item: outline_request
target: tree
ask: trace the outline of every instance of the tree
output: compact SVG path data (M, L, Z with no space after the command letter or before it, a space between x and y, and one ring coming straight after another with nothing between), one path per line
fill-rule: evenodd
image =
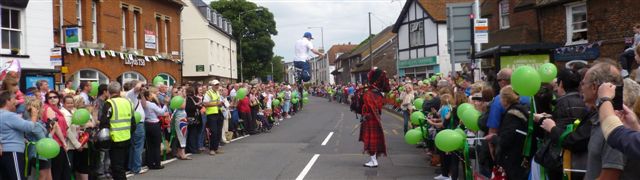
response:
M243 61L243 68L238 72L243 74L245 80L255 77L263 77L271 73L270 64L273 57L273 48L275 44L271 38L272 35L277 35L276 25L273 14L267 8L258 6L255 3L244 0L221 0L211 2L210 6L231 22L233 29L233 35L241 47L238 51L238 65ZM242 76L239 74L238 77Z
M283 62L284 57L275 55L271 60L271 61L273 64L273 70L274 82L282 82L284 79L284 60Z

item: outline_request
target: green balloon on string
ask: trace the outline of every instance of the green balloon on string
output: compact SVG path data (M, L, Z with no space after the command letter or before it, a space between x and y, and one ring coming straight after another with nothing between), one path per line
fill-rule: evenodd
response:
M552 82L556 77L557 75L557 68L554 64L550 63L544 63L538 68L538 72L540 76L541 82L546 83Z
M90 119L90 112L86 109L82 108L75 111L72 115L72 124L81 126L86 124Z
M419 125L425 122L423 121L426 120L426 116L422 112L418 111L414 111L410 116L410 120L413 125Z
M99 85L99 83L97 82L91 82L91 86L92 88L90 92L89 93L90 96L92 96L96 97L98 93Z
M404 86L400 86L402 87L399 87L399 91L402 92L404 92L405 89Z
M158 85L164 84L165 81L163 77L159 76L157 76L153 78L152 82L154 86L160 86Z
M292 100L291 98L291 103L296 104L298 103L298 99L297 98L293 98Z
M307 91L304 91L303 93L303 97L305 97L305 98L309 96L307 95L309 95Z
M280 100L276 99L275 98L272 102L272 105L276 107L280 105Z
M51 138L42 138L36 142L36 148L37 154L41 157L48 159L50 159L54 158L59 154L60 150L60 148L57 142Z
M284 94L285 96L284 92L279 92L281 93L278 93L277 97L280 98L284 98Z
M474 109L475 108L472 104L466 103L462 103L464 104L459 105L457 109L457 113L458 117L462 117L464 112L470 109Z
M303 104L307 104L309 101L308 97L304 97L302 100Z
M407 132L404 137L406 143L409 144L413 145L417 144L422 141L424 137L423 136L421 131L420 130L412 129L408 131Z
M236 92L236 96L235 98L239 100L244 99L248 93L248 92L247 88L241 88Z
M540 75L533 67L529 66L519 66L513 73L511 77L511 84L513 88L519 95L526 96L533 96L537 93L541 86L541 82Z
M478 111L474 109L469 109L463 113L463 116L460 116L460 117L464 124L467 128L473 131L478 131L479 129L478 120L481 115L482 114Z
M459 128L457 128L453 130L455 131L464 137L465 140L467 137L466 133L464 132L465 131Z
M445 129L436 134L435 141L436 147L442 151L447 152L451 152L459 149L463 147L464 141L464 139L462 135L455 131L450 129Z
M170 108L173 109L180 109L182 105L184 102L184 98L180 96L174 96L170 101Z
M422 110L422 109L424 102L424 98L417 98L417 99L413 101L413 106L418 110Z

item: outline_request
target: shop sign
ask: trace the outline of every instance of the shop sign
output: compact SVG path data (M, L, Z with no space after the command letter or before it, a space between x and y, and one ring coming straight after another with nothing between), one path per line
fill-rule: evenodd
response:
M146 63L145 59L141 58L131 59L128 58L123 61L125 61L125 65L138 66L145 66L145 61Z
M602 42L597 42L595 43L569 46L561 47L554 50L553 56L555 61L562 61L583 60L592 60L597 59L600 55L600 47Z
M516 69L517 67L524 66L529 66L533 67L537 69L542 64L550 62L550 60L549 55L544 54L542 55L530 55L508 56L501 56L500 59L500 69L505 68Z
M145 48L150 49L156 49L156 39L155 32L153 31L148 30L144 30L145 34Z
M204 72L205 70L205 69L204 65L196 65L196 72Z
M51 50L50 61L53 66L61 66L62 64L62 49L59 47L55 47L57 48L51 48Z
M65 46L67 47L71 47L76 48L80 46L79 37L79 28L77 27L67 27L65 30Z
M437 63L436 57L434 56L430 57L428 57L416 59L404 60L398 62L398 68L405 68L412 67L429 65L433 65Z

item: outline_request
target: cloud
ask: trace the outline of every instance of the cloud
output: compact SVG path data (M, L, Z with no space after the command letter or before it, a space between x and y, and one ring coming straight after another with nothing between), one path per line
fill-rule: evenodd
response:
M285 57L285 61L292 61L294 52L294 44L297 39L301 38L304 32L312 32L315 38L313 41L315 47L320 48L322 44L322 35L319 28L309 29L306 27L323 27L324 43L326 49L330 48L332 44L358 43L365 39L368 33L368 12L372 12L371 22L372 32L374 34L393 24L397 18L406 0L250 0L250 1L267 8L274 14L275 20L277 25L278 35L272 37L275 43L274 54Z

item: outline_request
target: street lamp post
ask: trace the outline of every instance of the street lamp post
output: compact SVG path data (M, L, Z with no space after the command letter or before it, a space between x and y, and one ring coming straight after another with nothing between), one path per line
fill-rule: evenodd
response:
M242 54L242 38L244 33L244 29L246 28L241 28L240 30L239 28L238 47L239 57L241 61L240 62L240 71L239 69L240 75L240 82L244 82L243 75L243 66L244 58ZM242 12L240 12L237 18L237 22L240 24L242 24L242 19L241 17L245 14L249 12L252 12L264 10L262 7L258 7L258 8Z

